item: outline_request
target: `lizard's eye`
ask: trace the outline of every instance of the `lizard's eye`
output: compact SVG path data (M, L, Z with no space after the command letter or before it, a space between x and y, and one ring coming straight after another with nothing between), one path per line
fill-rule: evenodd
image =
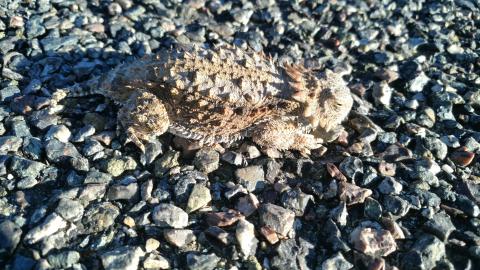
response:
M335 102L334 104L335 108L336 106L337 108L342 106L342 103L338 102Z

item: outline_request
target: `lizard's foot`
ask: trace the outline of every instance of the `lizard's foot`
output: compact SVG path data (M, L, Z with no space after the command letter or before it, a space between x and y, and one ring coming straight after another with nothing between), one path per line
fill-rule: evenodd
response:
M311 132L315 137L323 138L324 142L331 142L337 139L344 130L345 130L343 126L341 125L339 125L329 130L328 131L320 127L319 127Z
M296 134L294 137L294 142L291 148L299 151L303 156L307 156L310 155L310 150L315 149L322 147L323 140L319 138L315 138L312 134Z
M300 151L301 155L306 155L310 154L310 150L319 148L324 140L314 137L313 135L304 133L295 121L283 121L279 119L260 124L257 128L256 126L252 136L253 141L264 148L283 150L291 149Z
M118 119L124 128L126 128L127 138L127 143L131 141L143 152L145 152L144 142L147 142L153 138L166 132L170 123L166 109L162 102L154 95L148 92L141 91L143 92L137 92L132 95L124 106L119 110Z

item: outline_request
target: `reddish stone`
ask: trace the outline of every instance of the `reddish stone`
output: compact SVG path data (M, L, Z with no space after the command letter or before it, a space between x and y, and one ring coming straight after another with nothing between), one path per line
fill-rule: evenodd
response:
M466 147L460 147L462 148L458 149L452 153L450 157L452 161L456 164L460 166L468 166L473 160L475 156L475 154L469 151L468 151Z
M359 203L363 203L365 199L371 195L372 195L372 191L370 189L362 188L350 183L344 182L340 182L339 185L339 199L344 202L348 205L351 205Z
M389 231L381 229L367 228L357 227L350 235L350 240L353 244L355 249L367 255L374 256L374 257L381 256L387 256L396 250L397 248L395 240Z
M384 161L381 161L379 165L379 171L381 175L386 176L391 176L391 177L395 176L396 172L396 164L394 163L388 163Z
M206 221L208 225L213 226L224 227L233 225L236 222L241 218L244 216L239 212L231 209L226 212L207 213L206 216Z
M260 228L260 231L261 233L269 243L273 245L279 241L279 239L276 233L273 229L268 226L264 226Z
M327 163L326 166L327 166L327 170L331 177L332 177L340 181L347 181L347 179L333 163Z

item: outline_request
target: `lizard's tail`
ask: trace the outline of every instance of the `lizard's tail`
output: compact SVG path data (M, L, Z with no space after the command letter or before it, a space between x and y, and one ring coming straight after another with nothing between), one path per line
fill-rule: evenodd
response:
M93 95L99 93L100 93L100 84L101 80L99 75L89 80L83 82L77 83L69 87L62 89L67 92L67 97L81 97Z
M81 97L99 94L101 90L101 86L100 84L101 80L100 77L95 77L91 79L84 82L79 83L75 83L74 85L63 88L57 89L52 95L50 104L53 106L57 104L62 100L66 98L73 97Z

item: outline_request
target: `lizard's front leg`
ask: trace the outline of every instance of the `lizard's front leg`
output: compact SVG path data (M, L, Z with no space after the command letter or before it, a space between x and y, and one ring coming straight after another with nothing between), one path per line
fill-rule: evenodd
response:
M134 143L143 153L145 150L144 142L149 141L156 136L158 136L166 132L170 123L167 111L163 103L153 94L146 91L140 91L133 93L119 111L118 116L118 120L126 130L128 140Z
M300 151L302 155L306 155L310 154L310 150L319 148L324 140L314 137L313 135L305 133L302 129L299 124L292 120L285 121L281 119L277 119L260 124L253 129L252 140L264 148L272 148L278 150L286 150L291 149Z

